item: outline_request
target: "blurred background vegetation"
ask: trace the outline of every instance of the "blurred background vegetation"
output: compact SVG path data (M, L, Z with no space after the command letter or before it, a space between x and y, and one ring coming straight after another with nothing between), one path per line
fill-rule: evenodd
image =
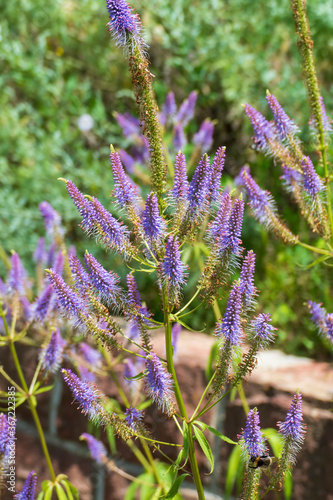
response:
M97 252L94 242L84 237L78 227L79 217L59 177L71 178L84 192L97 196L107 208L112 184L109 163L109 143L126 148L126 142L114 117L115 111L136 113L129 74L121 52L111 40L105 26L108 20L104 0L18 0L14 2L2 2L0 9L0 170L1 174L0 219L1 244L6 251L17 250L29 269L37 239L44 231L38 205L45 199L60 213L67 229L68 243L76 245L79 255L86 247L110 266L114 257ZM287 112L301 127L303 141L309 141L307 124L309 116L289 0L211 0L207 2L190 0L133 0L132 4L141 15L150 49L151 71L155 76L157 100L161 105L168 91L173 90L179 104L193 89L198 92L195 120L197 128L206 116L216 121L213 150L222 145L227 146L227 176L234 177L245 163L249 163L253 174L259 184L272 192L288 225L306 241L312 240L308 230L300 219L295 208L280 190L279 169L251 148L251 131L240 104L248 102L267 116L265 98L266 88L274 93ZM279 331L277 346L288 352L325 358L325 352L310 323L304 303L308 298L321 302L331 311L329 276L325 268L314 267L307 269L312 257L305 249L286 247L264 232L247 211L243 231L243 244L257 253L256 285L261 290L260 306L270 313ZM328 112L333 110L333 7L332 1L312 0L308 2L309 19L315 44L315 53L322 92ZM88 132L80 132L77 121L82 114L91 114L95 126ZM194 328L213 327L214 319L194 315L190 322Z

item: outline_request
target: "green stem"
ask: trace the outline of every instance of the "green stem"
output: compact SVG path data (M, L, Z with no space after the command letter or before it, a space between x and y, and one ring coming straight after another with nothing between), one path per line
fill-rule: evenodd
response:
M300 241L297 241L296 244L308 249L312 251L320 254L330 256L328 257L333 257L333 256L332 252L309 245Z
M15 346L13 341L11 339L9 342L9 347L11 351L16 369L22 386L24 390L28 396L27 400L38 432L40 439L41 444L48 466L53 483L56 481L56 477L51 460L47 446L43 430L40 422L39 417L30 393L23 373L20 365Z
M174 385L174 389L177 402L180 413L183 420L188 421L187 413L181 393L178 382L173 362L173 349L171 341L171 325L170 316L168 310L168 303L166 291L163 289L163 303L164 317L165 331L166 353L168 370L172 377ZM189 458L194 481L197 491L199 500L205 500L204 493L194 447L191 424L189 424Z

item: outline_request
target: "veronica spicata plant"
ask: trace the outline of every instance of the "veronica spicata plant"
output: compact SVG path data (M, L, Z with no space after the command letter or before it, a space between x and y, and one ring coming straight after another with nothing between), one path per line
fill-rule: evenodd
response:
M328 157L330 137L333 129L332 120L328 115L320 92L313 54L313 43L307 18L305 0L291 0L306 86L311 115L309 123L316 152L310 156L298 136L299 129L295 122L290 118L276 97L268 92L266 98L273 120L269 121L258 111L249 104L245 104L245 112L254 130L254 144L256 149L273 158L275 164L280 164L282 185L298 208L300 215L304 218L316 240L313 246L301 240L299 235L292 233L278 214L277 206L270 192L259 186L251 175L249 168L245 166L236 180L246 194L248 203L255 218L266 228L288 244L301 246L311 251L317 256L311 265L322 263L329 265L333 255L333 226L331 181L332 182L331 162ZM320 324L319 331L328 341L328 345L332 342L329 329L330 315L328 314L324 322ZM315 306L318 310L319 305L310 301L309 306L311 312ZM312 317L317 327L319 319L316 314Z
M221 146L211 158L206 153L211 145L213 126L207 119L193 139L195 146L189 162L184 153L184 128L193 115L196 93L191 93L178 110L170 93L160 114L156 103L140 19L125 0L106 0L110 20L108 26L113 38L128 59L140 115L139 123L129 116L117 115L118 122L136 141L139 137L144 159L148 162L150 170L150 191L145 198L123 168L129 157L111 147L110 158L113 186L111 212L95 198L82 193L70 179L62 179L80 215L82 230L101 244L105 250L119 253L127 269L126 284L115 270L106 269L89 251L81 258L65 248L60 218L50 205L43 203L41 208L50 242L46 258L43 240L36 250L36 259L43 267L48 266L46 280L41 274L38 298L27 304L29 281L18 255L12 255L7 283L2 287L2 308L1 343L9 346L19 378L19 385L1 368L1 374L18 389L17 400L29 404L38 430L51 477L43 486L41 498L48 498L54 489L60 498L72 498L76 493L63 474L56 478L36 409L38 393L49 389L44 383L60 370L64 382L72 393L76 406L94 425L122 438L146 470L143 477L135 478L120 469L109 459L105 447L91 434L84 432L80 438L87 442L92 456L98 463L133 481L128 498L140 487L152 498L181 498L179 490L184 478L193 479L200 500L205 498L194 442L198 443L214 470L213 456L203 431L209 430L226 442L238 445L201 421L202 417L231 392L255 368L258 351L274 340L274 329L269 314L255 313L258 291L254 284L255 254L243 248L241 240L244 200L221 188L221 178L226 158L225 148ZM204 307L212 307L217 320L215 330L219 349L214 370L192 414L185 404L174 363L179 325L190 329L185 318L193 313L195 298ZM42 327L43 342L39 354L39 362L29 387L21 368L15 345L29 333L33 324ZM149 431L143 410L151 404L173 422L181 443L156 441ZM251 410L243 435L247 468L265 452L256 410ZM285 445L277 464L284 472L293 460L293 441L301 442L291 424L293 417L302 418L298 399L285 423L279 426ZM182 299L190 277L198 275L196 267L191 268L185 258L187 248L194 247L204 234L206 256L189 300ZM137 277L142 272L147 273L160 300L163 320L147 305ZM96 376L109 376L118 390L119 402L106 396L95 386ZM164 143L164 129L169 123L173 131L173 142L177 149L174 161ZM158 355L154 348L154 331L158 329L164 329L165 358ZM247 498L254 498L260 479L260 473L252 475L250 486L244 481ZM31 472L21 493L23 499L34 495L35 475ZM171 460L160 447L171 446L179 449L177 460ZM225 310L220 312L218 299L222 293L228 296ZM1 416L4 430L0 443L6 440L6 418ZM24 318L25 305L29 310L22 329L17 318ZM157 454L171 462L171 468L156 458ZM191 162L195 168L192 177L187 174ZM120 209L123 215L120 221L115 215ZM279 489L281 484L274 484L269 487ZM124 381L118 376L123 369Z

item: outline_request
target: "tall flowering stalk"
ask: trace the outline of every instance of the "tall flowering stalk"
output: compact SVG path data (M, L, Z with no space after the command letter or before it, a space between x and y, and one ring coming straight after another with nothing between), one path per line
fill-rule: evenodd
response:
M157 194L160 201L162 193L165 188L166 167L163 146L162 131L158 115L158 108L155 99L152 83L152 75L149 69L149 64L145 52L145 45L141 33L141 23L137 14L134 14L132 9L125 0L107 0L106 3L110 18L108 25L111 35L115 38L117 45L123 47L125 53L129 58L129 65L132 76L133 87L140 111L140 120L143 125L143 130L148 142L150 155L152 176L151 177L153 188Z

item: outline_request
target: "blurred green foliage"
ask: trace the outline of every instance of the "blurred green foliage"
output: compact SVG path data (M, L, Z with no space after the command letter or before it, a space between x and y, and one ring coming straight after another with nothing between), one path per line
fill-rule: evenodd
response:
M108 20L104 0L18 0L14 2L3 2L0 7L0 172L1 186L0 209L0 230L5 250L15 249L27 264L43 227L38 205L43 200L48 200L63 217L69 239L81 253L86 246L97 255L95 243L82 236L77 226L79 218L63 184L55 179L63 177L72 179L82 191L97 196L107 208L112 184L108 158L110 142L118 147L126 145L113 116L114 111L136 112L129 74L121 52L111 40L105 26ZM251 129L245 119L240 103L248 102L265 114L265 92L268 87L303 130L303 139L308 139L306 124L309 117L289 0L232 0L212 0L208 3L191 0L136 0L131 3L141 15L150 48L151 68L154 74L158 102L162 103L167 92L173 89L178 103L193 90L199 91L196 118L199 124L206 116L216 120L215 147L227 145L227 170L233 177L245 162L249 162L256 179L264 188L271 190L288 224L296 232L308 235L294 208L277 187L280 171L250 148ZM261 292L260 302L272 316L280 335L277 345L290 352L321 355L321 343L316 337L303 304L309 299L328 303L330 282L319 268L304 269L312 257L304 250L285 247L269 237L247 214L242 238L246 247L254 249L257 254L257 285ZM328 111L333 109L332 75L333 43L333 4L329 1L312 0L308 3L309 19L315 43L315 52L323 95ZM93 117L94 127L82 133L77 126L78 117L87 113ZM215 320L193 315L192 326L201 330L204 322L212 327ZM103 261L109 266L113 258L109 256Z

